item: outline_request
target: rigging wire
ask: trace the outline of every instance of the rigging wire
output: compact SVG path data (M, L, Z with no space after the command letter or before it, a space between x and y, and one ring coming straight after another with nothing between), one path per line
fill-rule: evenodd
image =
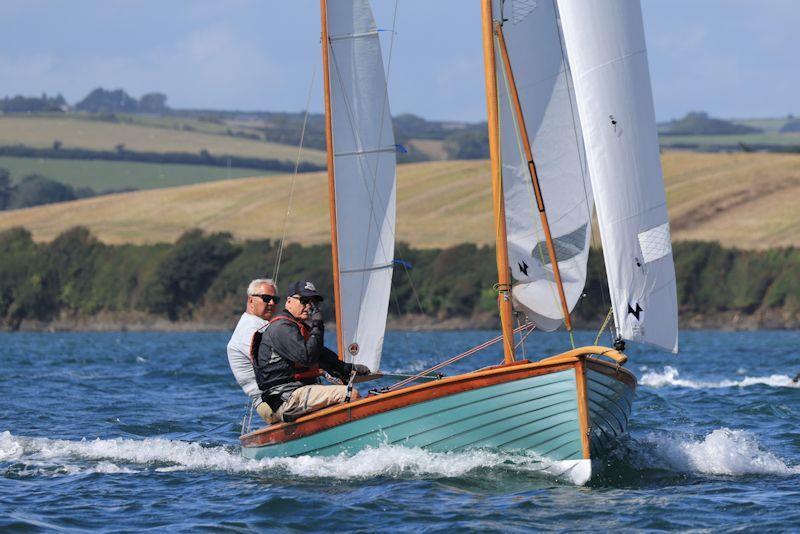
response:
M613 315L613 308L609 307L609 311L607 314L605 319L600 328L594 341L593 345L597 345L603 332L604 332L609 321Z
M387 392L395 390L404 386L420 378L430 374L444 367L464 358L472 355L486 348L503 340L502 334L435 365L399 382L385 388L381 391ZM531 331L536 327L531 323L527 323L517 328L513 332L514 334L518 333L529 327Z
M314 83L316 78L316 66L313 71L306 102L303 124L301 130L298 150L291 182L286 212L284 218L281 238L276 259L272 278L276 285L278 284L278 278L288 225L289 218L292 207L295 188L304 141L304 137L306 132L310 106L310 102L313 92Z
M387 62L385 101L388 101L388 89L391 72L393 54L394 40L396 33L397 14L399 2L395 0L393 15L390 44ZM400 262L413 296L421 315L426 315L425 311L423 307L415 285L408 268L406 262ZM398 316L400 310L396 295L395 299L398 309ZM433 350L440 356L443 354L437 349ZM382 114L388 107L384 103ZM390 229L394 238L394 228ZM375 174L377 174L377 157L376 160L376 169ZM383 122L383 115L380 121Z

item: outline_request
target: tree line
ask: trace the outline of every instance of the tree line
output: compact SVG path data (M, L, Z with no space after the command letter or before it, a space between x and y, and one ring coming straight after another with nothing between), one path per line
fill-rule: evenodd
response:
M101 243L85 228L78 227L68 230L49 243L36 243L27 229L15 228L0 233L0 326L14 330L25 320L47 322L64 316L90 318L102 312L125 314L133 311L181 322L201 318L223 322L231 320L242 311L245 285L253 278L272 276L279 244L271 240L236 241L227 233L205 234L198 230L188 231L175 244L129 245L109 245ZM800 249L786 248L763 251L741 251L706 242L683 242L674 244L678 289L678 303L683 317L733 312L745 315L771 309L796 320L800 313ZM397 246L389 315L398 316L423 313L433 322L454 318L492 320L496 307L494 247L464 244L442 249L415 249L401 243ZM314 280L323 294L331 296L333 289L329 246L325 245L303 246L291 243L284 249L279 282L281 293L287 282L300 278ZM592 250L585 292L573 314L579 324L598 326L608 310L608 296L601 253ZM333 318L332 298L324 301L326 317Z
M292 172L295 167L294 162L269 158L260 158L230 155L213 155L203 148L196 153L184 152L157 152L129 150L122 144L116 146L114 150L97 150L82 148L64 148L60 140L55 140L51 148L40 148L23 145L0 146L0 156L52 159L118 161L169 164L185 164L221 167L235 167L269 171ZM298 172L310 172L324 169L324 166L303 161L299 163Z
M53 180L45 176L35 173L26 176L14 183L8 169L0 168L0 211L23 208L58 202L70 201L100 195L135 190L135 188L118 188L106 189L98 192L89 187L76 187Z

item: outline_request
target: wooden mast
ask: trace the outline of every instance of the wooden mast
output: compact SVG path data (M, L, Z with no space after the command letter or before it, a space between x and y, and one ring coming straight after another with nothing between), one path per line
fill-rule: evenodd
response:
M503 34L501 22L496 22L495 31L497 35L504 69L509 87L522 142L525 150L526 158L542 226L545 234L546 244L553 271L554 276L562 306L562 311L566 328L572 330L570 314L564 290L554 246L536 169L518 93Z
M329 40L327 20L327 0L320 0L321 18L321 36L323 67L324 84L325 127L328 177L329 203L332 260L334 287L334 300L338 355L341 360L344 356L343 347L342 318L340 298L340 274L339 267L335 180L333 150L330 84L329 59Z
M492 16L492 0L482 0L482 19L485 78L487 101L487 120L489 140L494 214L496 235L496 255L499 293L498 300L503 338L504 360L506 364L514 363L514 338L512 320L512 309L510 297L510 276L508 263L507 240L501 172L500 165L498 103Z

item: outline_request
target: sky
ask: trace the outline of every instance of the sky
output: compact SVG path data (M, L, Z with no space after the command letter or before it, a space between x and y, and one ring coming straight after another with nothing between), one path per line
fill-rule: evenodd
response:
M61 93L72 104L99 86L109 89L123 88L135 98L154 90L168 95L170 107L282 111L303 111L310 91L312 111L322 111L318 0L77 0L1 0L0 5L0 96ZM790 113L800 116L800 0L641 0L657 119L662 121L681 117L690 111L705 111L722 118L783 117ZM372 0L389 70L389 86L392 114L413 113L431 120L483 121L485 112L479 0Z

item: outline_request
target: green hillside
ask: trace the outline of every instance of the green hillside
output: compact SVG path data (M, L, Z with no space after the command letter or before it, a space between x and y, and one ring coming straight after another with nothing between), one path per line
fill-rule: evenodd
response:
M20 145L39 148L52 148L57 141L62 149L79 148L110 151L118 150L120 146L127 150L138 152L169 152L197 154L204 150L214 156L226 155L267 159L275 159L295 162L298 147L220 133L169 128L144 122L138 123L115 122L103 120L87 120L86 116L63 115L57 116L42 116L0 115L0 146L11 146ZM304 149L301 160L320 165L325 164L325 155L323 151L312 149Z
M0 230L16 226L27 227L37 241L49 241L75 224L85 225L105 244L173 242L188 228L232 233L238 239L280 238L293 181L292 175L234 179L177 187L112 195L0 213ZM800 246L800 210L796 209L800 193L800 154L700 153L668 150L662 158L673 239L715 241L734 248L759 249L783 246ZM489 244L494 242L491 208L491 193L488 162L479 160L430 162L398 166L397 209L397 238L419 248L442 248L465 242ZM305 244L325 243L330 239L326 172L300 174L294 181L292 220L287 233L288 240Z
M233 178L268 175L270 172L241 168L229 168L210 166L172 164L166 165L150 163L123 162L88 160L74 160L0 157L0 167L9 171L13 181L17 182L25 176L32 174L39 174L74 187L90 187L96 191L127 188L148 189L170 187Z

